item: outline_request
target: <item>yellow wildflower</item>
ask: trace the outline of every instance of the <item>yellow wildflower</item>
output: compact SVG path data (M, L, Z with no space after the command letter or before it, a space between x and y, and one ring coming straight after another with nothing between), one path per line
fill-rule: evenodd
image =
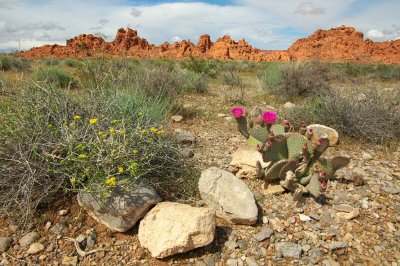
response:
M75 121L71 121L73 122L70 122L69 126L71 127L75 127L76 123L75 125Z
M155 133L157 133L157 135L161 135L165 133L165 131L163 130L159 130Z
M74 178L73 176L70 180L71 185L74 186L75 186L76 182L75 176Z
M106 181L106 185L111 186L116 186L117 184L117 179L114 177L110 177L112 178L108 178Z
M158 129L154 127L153 127L149 130L153 133L157 133L158 131Z
M98 120L97 118L91 118L93 119L89 119L89 123L93 125L96 124L97 124Z
M115 128L110 128L109 131L111 135L115 134L116 130Z
M81 118L81 116L77 115L75 115L74 118L74 120L80 120Z
M130 167L129 170L131 174L136 174L139 168L139 166L137 162L133 161L130 163Z
M147 131L148 130L144 129L139 132L144 135L145 133L146 135Z
M81 159L86 159L87 157L88 156L84 153L81 153L78 157Z
M99 137L101 137L105 135L105 132L101 131L100 131L97 133Z
M118 173L122 174L124 171L124 170L123 166L120 166L119 164L118 169Z
M134 155L136 155L140 152L136 149L134 149L133 152Z
M112 120L111 123L114 124L119 123L121 121L119 120Z

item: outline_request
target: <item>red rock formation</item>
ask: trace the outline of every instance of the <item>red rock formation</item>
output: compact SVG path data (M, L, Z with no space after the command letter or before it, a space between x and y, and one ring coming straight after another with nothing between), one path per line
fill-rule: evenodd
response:
M370 40L364 40L363 34L350 27L343 26L327 30L318 30L307 38L297 40L288 50L276 51L264 51L254 48L244 40L235 41L229 36L224 36L213 43L208 34L202 35L196 45L186 40L172 44L166 42L159 46L154 46L138 36L137 31L130 29L119 29L114 40L106 43L102 38L89 34L83 34L67 41L66 46L54 45L47 45L21 53L21 57L35 58L40 57L88 57L96 55L119 57L158 57L174 59L187 58L191 56L224 60L279 61L288 61L292 60L301 61L313 59L318 59L327 61L366 62L400 64L400 40L380 42L374 42Z
M329 61L340 61L369 63L373 62L380 63L400 63L400 40L388 42L376 43L370 40L364 40L362 32L357 32L353 27L340 26L342 27L335 28L328 30L318 30L313 34L307 38L297 40L288 50L291 60L302 61L315 58L317 59Z

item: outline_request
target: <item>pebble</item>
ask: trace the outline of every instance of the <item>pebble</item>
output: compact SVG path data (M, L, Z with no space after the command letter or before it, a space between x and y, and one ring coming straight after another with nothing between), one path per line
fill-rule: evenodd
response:
M64 256L62 260L62 265L71 266L77 266L78 262L78 257L76 256Z
M268 189L264 189L263 192L265 195L269 195L282 194L285 190L282 186L278 185L271 185L271 184L266 188Z
M236 249L238 247L239 247L236 241L230 240L229 240L225 242L225 247L231 250Z
M179 123L183 121L183 116L179 115L173 115L175 116L171 116L171 120L176 123Z
M264 227L261 231L254 235L253 238L259 242L260 242L268 238L270 238L273 233L273 229L272 229L268 227Z
M306 215L300 213L299 215L299 219L304 222L311 221L312 219L312 218Z
M285 226L284 223L283 223L277 218L272 218L274 219L270 219L269 222L273 230L278 231L276 232L281 232L285 230Z
M248 266L257 266L259 265L255 259L251 257L246 257L246 262Z
M76 238L76 241L79 243L83 242L86 238L85 235L81 234Z
M226 261L226 265L229 266L238 266L238 261L235 259L229 259Z
M339 266L341 265L337 262L331 259L326 259L322 261L322 266Z
M25 247L30 245L34 243L38 240L40 239L40 235L36 232L32 232L25 234L19 241L19 243L21 247Z
M38 242L31 244L28 250L27 249L27 254L32 255L32 254L36 254L44 250L45 248L45 247L42 243Z
M347 248L348 246L349 245L345 242L342 242L337 241L329 243L328 248L330 250L334 250L338 249Z
M338 205L333 205L333 209L337 210L336 211L349 213L353 211L354 210L353 207L347 204L342 204Z
M400 189L390 186L385 186L381 187L381 190L389 194L398 194L400 193Z
M242 239L238 241L237 240L237 244L240 249L247 249L248 246L246 241Z
M299 259L301 255L302 251L302 249L300 245L293 243L286 242L282 243L278 243L277 246L277 257L281 257L281 254L283 257L287 257Z
M64 216L68 214L68 210L66 209L62 210L61 209L58 213L59 216Z

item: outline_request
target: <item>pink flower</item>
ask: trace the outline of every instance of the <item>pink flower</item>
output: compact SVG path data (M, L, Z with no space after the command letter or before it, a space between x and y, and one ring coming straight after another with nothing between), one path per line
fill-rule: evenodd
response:
M243 116L245 113L245 109L242 107L234 107L231 112L232 112L232 114L235 118L239 118Z
M263 115L264 122L267 124L274 124L276 122L277 118L277 114L274 112L265 112Z

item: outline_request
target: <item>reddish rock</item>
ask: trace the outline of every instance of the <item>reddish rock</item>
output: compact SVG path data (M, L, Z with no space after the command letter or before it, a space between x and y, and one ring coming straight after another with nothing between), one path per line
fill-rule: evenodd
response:
M115 39L111 42L105 42L102 38L89 34L83 34L66 41L66 46L54 45L46 45L21 53L21 57L29 58L52 57L88 57L96 55L118 57L159 57L173 59L189 58L191 56L224 60L277 61L303 61L313 59L318 59L326 61L396 64L400 64L400 40L380 42L374 42L370 40L364 40L363 34L350 27L343 26L327 30L318 30L309 37L297 40L288 50L274 51L265 51L254 48L243 39L237 42L227 35L218 39L214 44L208 34L201 35L197 45L185 40L171 44L165 42L159 46L152 45L145 39L140 38L134 29L118 29Z

